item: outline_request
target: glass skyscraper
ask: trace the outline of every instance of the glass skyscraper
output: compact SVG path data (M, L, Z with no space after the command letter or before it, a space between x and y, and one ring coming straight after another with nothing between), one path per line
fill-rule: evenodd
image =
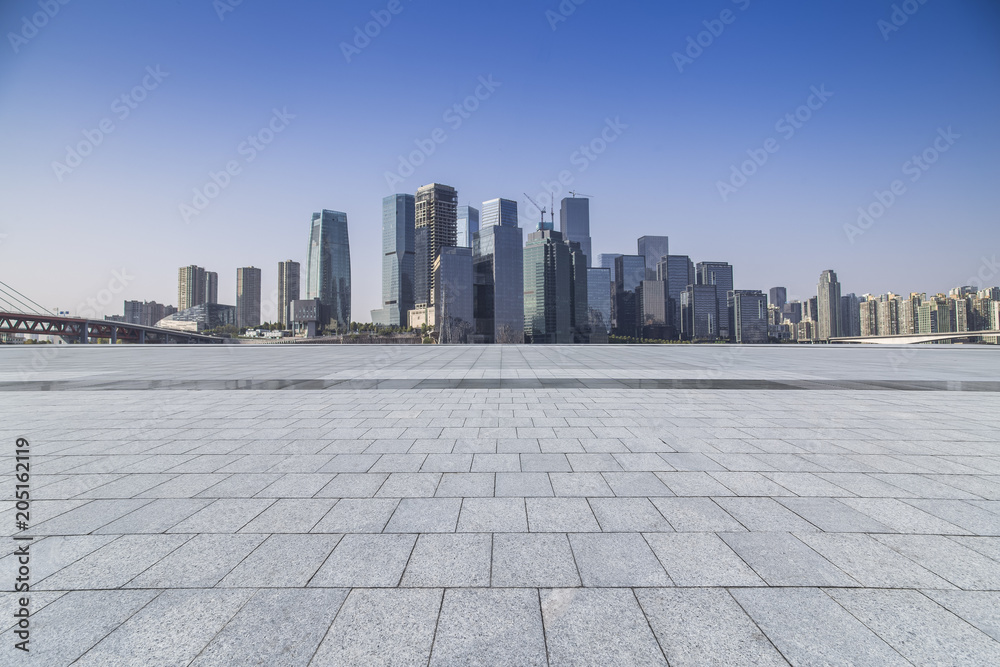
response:
M589 199L582 197L570 197L562 199L560 213L560 231L564 240L568 242L576 242L580 244L580 249L587 258L586 262L588 267L593 265L590 230L590 216Z
M588 313L587 300L587 291L584 256L578 244L564 241L561 233L549 230L540 230L529 235L524 250L524 328L526 337L534 344L542 343L571 344L585 335L586 327L585 317Z
M767 296L760 290L733 290L727 294L727 304L732 330L729 340L733 343L744 344L762 344L768 342L767 301Z
M669 254L669 244L668 237L664 236L642 236L637 241L637 254L641 255L645 257L646 270L646 280L658 280L657 273L657 266L661 260Z
M718 326L720 310L717 295L717 286L709 284L689 285L681 294L681 307L682 337L687 340L701 340L708 341L715 340L719 337Z
M640 255L622 255L615 259L616 270L615 283L615 315L616 335L630 337L638 337L641 317L641 305L637 299L641 284L645 277L645 258Z
M415 196L407 194L395 194L384 198L382 210L382 310L373 312L373 321L382 324L394 326L406 326L408 322L408 312L414 308L415 222Z
M670 309L668 324L672 331L673 337L680 338L682 326L681 317L681 295L689 285L697 283L693 263L687 255L667 255L657 266L657 278L667 282L668 305Z
M318 299L323 311L320 316L320 325L335 324L340 327L350 326L351 318L351 266L347 214L342 212L324 210L313 214L312 218L306 278L306 299Z
M480 229L480 211L472 206L459 206L457 209L457 226L456 247L472 247L472 241L474 233Z
M607 342L607 336L611 331L611 292L612 288L611 277L611 270L607 268L588 268L587 272L588 288L588 300L589 322L591 333L591 342Z
M473 235L473 256L474 270L476 335L479 342L514 343L523 343L524 321L524 305L523 234L518 224L517 201L502 199L495 199L483 203L482 227Z
M433 268L435 328L438 334L438 342L443 344L458 343L471 343L474 330L474 314L472 249L446 246L441 248Z
M718 325L717 336L724 340L728 340L730 335L730 328L728 310L725 306L728 293L734 289L733 267L726 262L699 262L696 266L697 283L703 285L714 285L717 289L718 309Z

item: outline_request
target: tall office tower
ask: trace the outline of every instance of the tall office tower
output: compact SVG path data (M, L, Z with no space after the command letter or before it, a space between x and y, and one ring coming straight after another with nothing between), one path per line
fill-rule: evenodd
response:
M726 262L699 262L696 266L697 283L705 285L713 285L717 286L718 312L718 337L723 340L729 340L730 330L728 316L728 310L725 306L728 292L734 290L734 280L733 267Z
M710 284L691 284L680 294L681 310L681 335L686 340L695 340L712 341L718 339L719 306L717 295L717 286Z
M637 241L637 254L644 256L645 260L646 272L645 280L658 280L657 273L657 266L669 253L669 244L667 236L642 236Z
M218 272L205 271L205 299L204 303L213 304L218 304Z
M435 290L432 301L434 305L435 329L438 334L438 342L444 344L464 344L472 342L474 330L474 314L472 249L444 245L440 250L433 266L432 281Z
M791 301L786 303L782 310L783 317L788 320L791 324L798 324L803 318L803 304L799 301Z
M565 241L570 249L570 324L574 344L586 344L590 342L588 290L588 268L589 259L584 253L577 242L571 241Z
M840 305L841 335L851 337L860 336L860 300L854 293L841 296Z
M590 214L589 199L584 197L570 197L562 199L560 213L560 228L564 241L580 243L580 250L586 257L587 267L592 266L593 262L590 229Z
M243 328L261 325L261 269L253 267L243 267L237 269L236 317L238 327Z
M455 247L457 242L457 207L458 195L456 190L450 186L433 183L418 189L415 199L415 257L414 300L416 304L433 304L434 285L433 280L433 265L442 247Z
M184 310L205 303L206 289L205 272L204 268L193 265L179 268L178 279L178 310Z
M306 276L306 299L318 299L320 303L319 327L335 324L338 328L349 326L351 321L351 267L348 225L346 213L326 209L312 215L311 229Z
M668 327L669 312L668 307L669 299L666 289L666 280L641 280L637 295L637 299L641 313L641 327L639 332L642 338L661 339L667 339L670 334ZM648 266L645 271L649 271Z
M529 234L524 250L524 323L525 339L533 344L571 344L577 336L581 334L580 327L583 316L588 310L586 298L586 287L578 284L587 280L582 270L585 264L585 258L577 243L563 241L562 233L550 230L540 230ZM582 295L584 299L583 303L578 304L573 301ZM581 320L575 321L578 312Z
M414 308L415 218L415 196L407 194L395 194L384 198L382 202L382 308L372 311L373 323L389 326L406 326L408 322L408 312Z
M785 287L772 287L769 292L769 303L774 306L781 310L787 302L787 291Z
M588 301L589 323L592 343L608 343L608 335L611 331L611 270L606 268L588 268L587 272L588 290Z
M668 255L657 266L657 279L666 280L670 318L668 323L672 331L672 338L676 339L680 338L681 324L681 310L680 295L690 285L697 283L694 266L688 255Z
M610 270L611 281L613 284L616 280L615 265L616 258L624 256L619 253L606 253L598 255L597 261L598 261L600 268L605 268Z
M292 328L292 318L291 303L300 298L300 263L290 260L278 262L278 292L277 319L287 330Z
M900 333L900 315L901 301L899 297L892 293L886 294L878 298L877 325L878 335L895 335Z
M879 308L882 303L871 294L863 296L859 304L859 314L860 336L875 336L879 335Z
M476 342L513 344L524 342L524 259L522 230L518 225L517 201L505 199L495 199L483 203L483 225L473 235L474 294L476 337Z
M816 319L818 340L827 341L831 338L842 336L841 315L841 288L836 273L832 270L825 270L821 274L817 290L817 304Z
M899 333L904 335L918 333L918 314L917 310L924 301L927 295L920 293L910 293L909 297L900 300L899 313Z
M768 342L767 297L761 290L733 290L727 294L727 306L731 327L730 342L738 344L763 344Z
M616 286L615 291L615 333L619 336L637 338L640 334L642 311L638 293L646 274L645 259L642 255L623 255L615 259Z
M473 234L480 229L480 211L472 206L459 206L457 209L457 226L456 247L472 247Z

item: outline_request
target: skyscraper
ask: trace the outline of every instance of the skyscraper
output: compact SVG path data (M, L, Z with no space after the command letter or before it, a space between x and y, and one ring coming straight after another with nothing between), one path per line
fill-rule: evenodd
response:
M822 272L818 283L816 308L817 336L818 340L827 341L831 338L841 336L841 288L834 270L827 270Z
M642 236L637 241L637 254L644 256L645 258L646 273L645 280L658 280L657 273L657 266L664 257L668 256L669 252L669 241L667 236Z
M611 270L606 268L588 268L587 272L588 288L588 300L589 322L592 343L606 343L608 335L611 331Z
M696 340L711 341L719 338L719 331L718 326L720 309L717 296L718 290L717 285L707 284L691 284L681 294L681 335L686 340Z
M584 197L570 197L562 199L560 213L560 231L564 240L568 242L576 242L580 244L580 249L587 258L587 267L591 266L593 261L590 232L590 216L589 199Z
M770 300L770 304L781 310L787 302L787 291L785 287L772 287L769 294Z
M242 267L237 269L236 319L238 328L256 327L261 324L261 269L253 267Z
M639 337L640 333L642 311L639 299L640 286L646 275L645 266L645 258L640 255L623 255L615 259L615 331L617 336L632 337Z
M860 308L860 300L854 293L841 296L840 305L841 336L856 337L861 335Z
M218 283L217 272L207 272L204 268L194 265L179 268L178 279L178 309L182 310L206 303L218 303Z
M640 334L643 338L664 339L669 337L668 324L669 315L668 310L669 297L666 292L666 281L660 280L643 280L637 294L641 311L641 329Z
M457 242L457 191L450 186L433 183L418 189L415 199L415 286L414 299L416 304L433 304L434 285L433 280L433 265L442 247L455 247Z
M518 225L517 201L505 199L495 199L483 203L482 227L473 234L473 262L474 268L476 337L480 342L513 343L522 343L524 334L524 259L522 230Z
M730 342L740 344L761 344L768 343L767 298L761 290L732 290L727 296L727 303L731 325Z
M697 283L694 266L689 256L683 255L667 255L665 259L657 265L657 279L666 280L667 284L668 304L670 308L670 319L668 323L672 329L673 337L679 338L681 333L681 293L685 291L689 285Z
M435 328L438 333L438 343L471 343L474 330L474 314L472 269L472 249L449 246L445 246L440 249L433 268L433 282L435 291L432 301L434 305Z
M456 243L457 247L472 247L472 241L474 233L480 229L480 211L472 206L459 206L457 209L457 239Z
M733 267L726 262L699 262L696 266L696 274L698 283L704 285L715 285L717 289L718 309L718 337L724 340L729 340L730 330L728 314L728 310L726 306L728 293L734 289L734 282Z
M288 329L292 329L292 318L291 303L300 298L300 263L289 260L278 263L278 305L277 320Z
M331 324L341 327L349 326L351 319L351 266L347 213L325 210L313 214L312 218L306 278L306 299L318 299L322 308L319 321L321 327Z
M584 314L588 312L586 297L585 257L576 242L564 242L561 233L550 230L540 230L529 235L524 250L524 324L525 336L532 343L573 343L576 337L582 333ZM582 295L584 303L574 303ZM580 320L574 322L576 315Z
M415 196L407 194L395 194L384 198L382 204L382 309L373 312L373 323L393 326L407 326L408 312L414 308L415 224Z

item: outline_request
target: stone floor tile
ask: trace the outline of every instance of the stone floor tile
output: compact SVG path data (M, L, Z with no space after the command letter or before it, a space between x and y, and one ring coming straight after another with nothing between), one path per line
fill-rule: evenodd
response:
M430 666L473 665L485 665L517 667L544 666L548 665L538 592L532 589L449 589L445 591L430 661Z
M580 586L581 582L569 542L565 534L553 533L530 534L502 533L493 536L492 569L492 585L498 587L541 587L550 586L569 587Z
M492 497L494 493L494 481L495 475L491 473L444 473L436 493L436 497Z
M338 500L332 499L317 499L291 498L278 500L273 504L240 529L240 533L307 533L327 514Z
M242 528L276 502L272 498L263 499L248 499L221 499L217 500L170 528L167 532L174 533L234 533Z
M277 534L269 537L218 583L218 587L264 588L289 588L304 587L326 560L341 538L341 535L311 534Z
M541 472L497 472L495 495L499 497L544 497L553 495L552 485L548 474Z
M836 498L826 498L809 497L805 498L779 498L775 500L821 530L826 532L849 533L893 532L889 527L841 502Z
M383 535L351 534L343 537L331 554L309 581L309 585L315 587L394 587L399 585L400 579L417 539L416 535Z
M734 519L710 498L692 497L678 497L674 498L652 498L651 501L670 524L674 530L686 532L734 532L746 530L744 526Z
M312 533L379 533L383 531L400 501L392 498L343 498L311 529Z
M952 588L951 584L908 559L868 535L858 534L812 533L803 533L796 535L799 539L863 586L877 588Z
M126 584L125 588L204 588L214 586L265 540L263 535L232 535L204 534L195 536L134 578Z
M789 533L727 533L720 536L749 566L771 586L858 586L856 581Z
M755 532L803 532L819 530L814 525L770 498L721 497L714 499L717 504L749 530Z
M462 507L457 529L458 532L484 532L493 533L516 532L527 532L528 529L524 498L467 498L462 501Z
M402 578L401 587L469 587L490 585L491 544L492 539L490 534L424 534L419 537Z
M583 533L570 535L570 541L584 587L672 586L671 582L664 569L642 536L636 533L608 533L600 534Z
M604 478L616 496L623 497L643 497L674 496L673 492L653 473L648 472L609 472L603 473Z
M463 499L459 498L403 498L383 531L387 533L455 533Z
M676 496L730 496L734 493L705 472L701 471L679 471L675 472L659 472L655 474Z
M529 531L534 532L600 532L601 528L595 517L590 505L586 498L526 498L525 501L528 518Z
M644 537L676 586L764 586L764 582L731 548L716 535L711 533L648 533Z
M874 538L958 587L967 590L1000 590L1000 562L993 560L946 537L938 535L876 535Z
M374 496L389 476L385 473L340 473L327 485L314 495L319 498L370 498Z
M37 568L32 574L39 579L34 586L37 590L91 590L120 588L179 548L192 537L187 535L126 535L61 569L51 576L43 578Z
M929 590L928 590L922 592L958 617L974 626L1000 643L1000 592L990 591Z
M600 525L603 532L661 532L674 530L648 498L595 498L590 500L590 505Z
M611 496L615 494L600 473L551 473L549 476L555 495L561 497L589 497Z

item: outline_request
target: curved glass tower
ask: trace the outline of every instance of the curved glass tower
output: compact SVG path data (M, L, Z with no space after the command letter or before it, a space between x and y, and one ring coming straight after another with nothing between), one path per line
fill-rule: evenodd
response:
M317 213L313 213L309 246L306 282L306 299L319 299L322 309L320 316L322 324L335 324L342 327L351 324L351 272L349 239L346 213L328 210Z

